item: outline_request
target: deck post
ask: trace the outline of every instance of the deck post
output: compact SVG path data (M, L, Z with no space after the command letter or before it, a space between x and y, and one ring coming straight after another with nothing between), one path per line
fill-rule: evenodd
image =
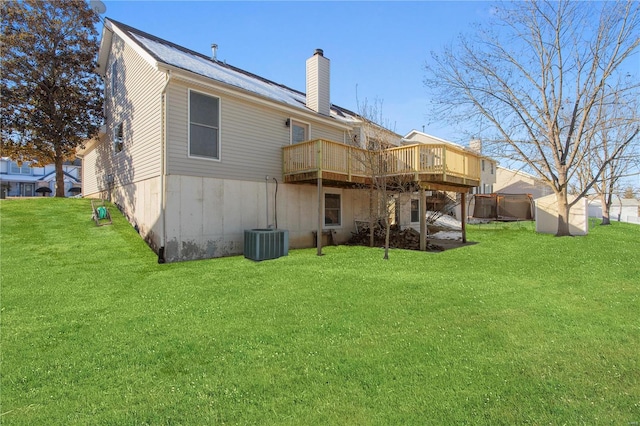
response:
M463 165L463 183L466 184L468 180L467 158L467 153L463 153L462 157Z
M420 185L419 196L419 207L420 221L419 219L420 227L420 251L426 251L426 233L427 229L426 224L426 197L424 188Z
M447 148L443 146L441 149L442 151L442 178L443 182L447 182L447 161L446 156L447 152Z
M419 158L420 160L420 152L419 147L417 144L413 149L413 159L412 164L413 162L414 180L416 183L419 179L420 163Z
M349 145L347 153L348 157L347 160L347 164L348 172L347 170L348 177L348 181L351 182L352 178L351 174L352 170L351 161L352 153L352 149Z
M322 170L322 141L318 139L317 146L317 167L318 165L317 186L318 207L317 216L317 239L316 237L317 255L322 257L322 248L323 214L323 199Z
M462 192L461 195L461 224L462 238L462 242L465 243L467 242L466 233L466 218L467 214L466 209L466 192Z

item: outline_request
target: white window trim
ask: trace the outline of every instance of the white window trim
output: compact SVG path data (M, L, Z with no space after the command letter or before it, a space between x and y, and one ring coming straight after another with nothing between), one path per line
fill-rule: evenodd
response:
M342 229L344 225L343 217L344 205L344 196L342 191L338 189L328 189L324 191L322 199L322 205L323 219L322 221L323 225L323 229ZM325 216L326 208L325 204L326 198L326 194L336 194L340 196L340 202L339 221L340 223L336 225L325 224Z
M293 132L294 122L306 126L307 130L307 141L311 140L311 123L289 117L289 144L293 146Z
M205 92L191 89L188 89L187 110L187 158L207 161L220 162L222 161L222 123L221 119L222 105L222 98L218 96ZM218 158L214 158L194 155L190 154L190 146L191 140L190 136L191 120L191 104L190 100L192 91L193 92L218 99Z

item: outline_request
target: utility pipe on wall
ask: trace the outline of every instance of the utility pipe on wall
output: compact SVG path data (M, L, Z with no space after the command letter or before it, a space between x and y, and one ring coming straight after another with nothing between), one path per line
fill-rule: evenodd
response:
M277 210L277 200L278 186L278 182L276 178L273 178L273 179L275 183L274 205L274 216L275 228L278 229Z
M265 195L266 215L266 219L265 226L266 228L270 228L269 221L269 210L268 206L269 202L268 187L268 183L269 177L267 174L265 177Z

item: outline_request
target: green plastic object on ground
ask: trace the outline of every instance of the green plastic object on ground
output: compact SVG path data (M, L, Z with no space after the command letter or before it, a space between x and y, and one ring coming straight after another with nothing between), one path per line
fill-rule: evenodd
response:
M99 206L96 210L98 214L98 218L101 219L106 219L107 217L107 211L106 207Z

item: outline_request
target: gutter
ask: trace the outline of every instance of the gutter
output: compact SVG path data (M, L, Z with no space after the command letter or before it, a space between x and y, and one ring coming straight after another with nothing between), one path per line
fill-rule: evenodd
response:
M165 257L164 255L166 243L166 194L165 196L167 163L166 156L166 132L166 94L167 88L172 78L171 70L167 70L166 73L167 78L161 92L161 175L160 190L161 222L162 231L160 245L158 252L158 263L165 263Z

